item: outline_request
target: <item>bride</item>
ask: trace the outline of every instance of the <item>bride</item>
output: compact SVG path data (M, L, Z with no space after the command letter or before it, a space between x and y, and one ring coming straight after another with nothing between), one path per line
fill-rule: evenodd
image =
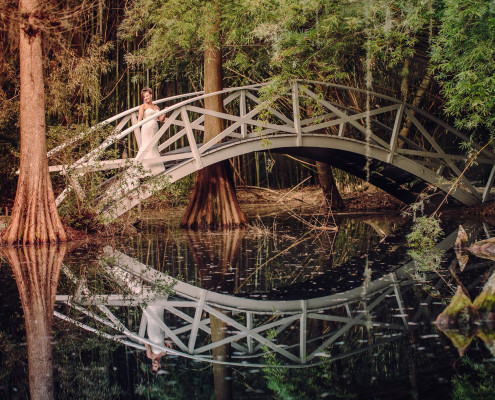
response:
M139 107L138 122L151 116L160 110L158 106L152 103L152 90L149 88L143 88L141 91L141 97L144 103ZM142 125L141 130L141 140L140 149L145 149L148 144L157 132L159 127L157 120L163 123L165 119L165 113L156 118L149 121ZM149 149L145 158L161 157L158 148L158 143L157 143Z

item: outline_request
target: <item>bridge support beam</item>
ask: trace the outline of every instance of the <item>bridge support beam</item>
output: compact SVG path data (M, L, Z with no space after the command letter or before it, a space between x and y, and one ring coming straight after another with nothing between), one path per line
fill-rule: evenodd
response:
M292 91L293 113L294 127L296 130L296 146L298 147L302 146L302 134L300 114L299 95L299 88L297 82L292 83Z

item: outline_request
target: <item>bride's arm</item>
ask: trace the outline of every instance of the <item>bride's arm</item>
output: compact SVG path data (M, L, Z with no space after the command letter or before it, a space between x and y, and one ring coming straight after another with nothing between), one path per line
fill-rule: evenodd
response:
M165 120L165 114L163 114L158 117L159 122L163 123ZM160 111L160 108L158 107L155 109L158 111Z
M138 112L138 117L137 122L139 122L143 119L144 113L144 105L141 105Z

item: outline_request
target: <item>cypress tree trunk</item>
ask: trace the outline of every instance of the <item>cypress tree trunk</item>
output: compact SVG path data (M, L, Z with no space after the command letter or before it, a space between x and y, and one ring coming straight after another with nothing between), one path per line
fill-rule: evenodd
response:
M317 161L316 163L319 179L320 185L322 189L327 205L331 210L340 210L345 208L345 204L339 192L334 179L331 166L327 163Z
M46 244L42 246L3 247L1 252L6 257L10 264L15 278L21 300L25 321L28 361L30 398L34 400L41 400L54 399L53 363L52 350L52 330L53 316L58 279L60 270L66 251L65 243L59 247Z
M189 204L181 223L183 228L199 229L228 228L245 225L247 221L238 203L232 179L229 175L226 162L206 167L198 172ZM204 89L206 94L223 90L222 73L222 63L220 37L220 23L221 13L219 0L213 0L212 4L211 13L208 20L211 28L207 31L211 32L211 36L205 40L204 61ZM204 129L204 139L205 143L223 131L223 120L214 116L205 115ZM223 100L221 95L205 98L205 109L214 111L223 112Z
M19 53L20 57L20 125L21 137L20 172L14 206L9 224L2 236L2 240L7 244L13 244L18 242L29 243L36 243L66 241L67 237L59 217L49 176L46 143L44 88L42 69L42 35L36 15L42 15L40 6L36 0L19 0L19 13L23 19L20 25Z

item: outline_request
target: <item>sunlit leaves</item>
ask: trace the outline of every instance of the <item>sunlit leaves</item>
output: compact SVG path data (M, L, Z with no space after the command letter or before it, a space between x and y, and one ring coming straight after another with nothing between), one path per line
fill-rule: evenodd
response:
M468 2L457 0L447 0L441 19L441 29L432 49L432 59L435 63L438 71L437 76L441 83L443 93L447 99L446 110L448 114L456 117L457 125L461 128L474 129L480 127L487 127L493 134L495 125L495 119L493 115L495 110L495 14L490 0L473 0Z

